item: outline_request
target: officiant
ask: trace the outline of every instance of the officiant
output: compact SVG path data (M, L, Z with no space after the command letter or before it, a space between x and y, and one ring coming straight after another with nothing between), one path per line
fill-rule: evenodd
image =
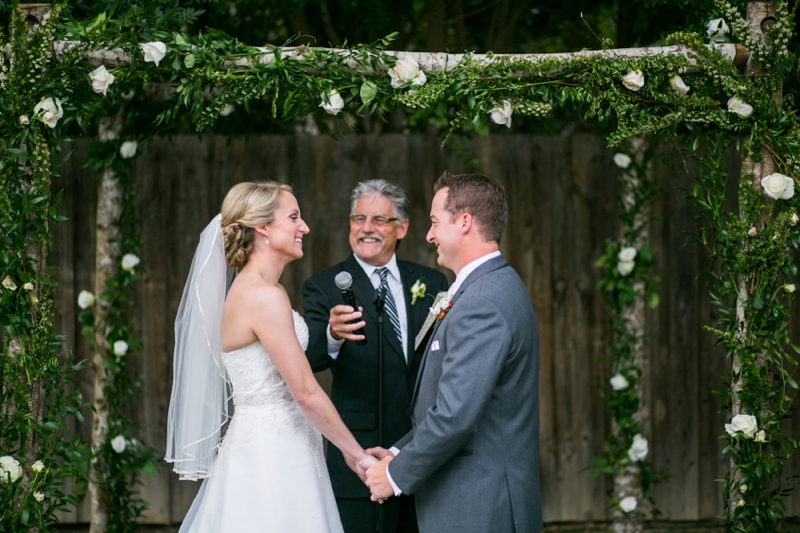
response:
M303 285L304 317L310 329L310 341L306 354L314 372L330 369L332 376L331 398L345 424L364 448L390 446L412 428L408 411L421 356L414 353L414 340L421 327L436 294L447 289L447 280L442 273L421 265L397 259L395 250L408 231L408 199L404 190L397 185L381 179L362 181L352 190L349 223L349 242L352 253L347 259L307 279ZM377 503L370 501L370 492L348 465L338 448L328 447L327 464L345 533L375 533L378 516ZM384 506L384 533L414 533L418 531L413 496L404 496L387 500ZM383 334L383 442L378 442L379 381L378 376L378 322L374 301L377 288L385 290ZM352 275L352 288L361 311L343 304L341 293L335 282L336 275L344 271ZM355 332L363 327L363 336Z

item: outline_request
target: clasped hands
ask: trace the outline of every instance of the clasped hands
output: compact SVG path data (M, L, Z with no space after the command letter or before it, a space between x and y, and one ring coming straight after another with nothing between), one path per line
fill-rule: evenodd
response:
M371 491L371 500L381 503L386 499L394 495L394 491L387 477L387 470L389 462L394 458L394 454L390 451L380 447L376 447L365 450L366 455L358 461L346 455L344 457L347 464L359 477Z

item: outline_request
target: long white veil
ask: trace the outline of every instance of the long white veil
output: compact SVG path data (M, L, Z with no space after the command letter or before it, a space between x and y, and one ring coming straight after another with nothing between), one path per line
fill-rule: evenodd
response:
M165 461L173 463L173 470L183 479L196 480L207 477L216 455L223 427L229 419L228 404L230 388L221 359L221 342L220 327L223 304L235 270L227 268L221 224L221 215L217 215L202 232L185 286L175 323L174 375L168 417L168 429Z

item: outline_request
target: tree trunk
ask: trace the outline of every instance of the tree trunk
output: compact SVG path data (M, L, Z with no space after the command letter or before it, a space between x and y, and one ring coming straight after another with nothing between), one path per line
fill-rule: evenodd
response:
M741 179L747 181L758 190L762 190L761 179L777 170L771 155L766 149L761 148L761 161L755 163L749 155L742 160ZM749 324L744 303L753 296L746 279L749 274L756 277L757 273L737 272L737 283L736 315L738 324L737 338L743 342L748 338ZM775 4L767 2L748 2L747 7L747 16L751 33L757 40L763 40L762 22L769 17L774 19L776 12ZM741 364L738 353L734 351L732 355L732 374L739 377L731 384L731 393L732 417L742 413L741 401L737 398L737 393L743 390L746 385L741 375ZM741 492L734 489L741 477L741 473L734 463L732 454L731 461L730 490L728 504L729 519L732 523L737 505L742 498ZM752 64L750 57L745 65L745 75L763 76L761 69ZM768 208L760 214L756 228L758 232L763 229L769 214ZM745 214L741 208L742 202L740 198L739 220L745 220ZM747 254L749 247L745 240L742 246L742 253ZM765 360L761 358L761 364L766 364Z
M106 339L107 326L104 320L110 304L99 296L106 290L106 282L116 276L119 271L121 258L121 231L118 224L122 211L122 203L123 193L121 184L111 168L105 168L100 172L97 196L95 287L96 300L95 315L94 351L92 358L92 367L94 374L94 399L95 413L93 418L92 439L92 447L95 452L107 441L108 411L104 401L105 372L102 364L107 360L110 348ZM98 458L94 456L90 465L89 488L91 499L91 520L90 533L106 533L108 512L105 482Z
M644 437L648 439L650 416L646 401L649 395L649 365L644 355L643 337L645 326L645 292L646 286L644 280L636 279L633 283L635 298L633 303L622 309L621 316L625 322L626 336L636 339L631 347L632 364L641 369L643 374L634 382L635 393L641 400L638 410L633 416L634 421L638 424ZM614 495L616 502L631 496L637 500L637 508L628 514L616 509L613 514L613 533L643 533L643 520L649 510L644 502L640 465L636 462L631 462L626 465L622 474L614 474ZM640 230L635 239L629 244L639 250L649 243L647 230L641 230L647 223L650 218L649 202L638 207L639 211L629 228L625 223L620 229L620 242L628 232ZM622 180L625 185L622 200L624 211L631 211L636 205L636 190L642 185L632 166L622 172ZM631 138L631 155L638 163L642 162L648 147L648 140L641 136ZM612 426L612 432L617 436L619 429L615 422ZM650 173L649 163L646 173Z

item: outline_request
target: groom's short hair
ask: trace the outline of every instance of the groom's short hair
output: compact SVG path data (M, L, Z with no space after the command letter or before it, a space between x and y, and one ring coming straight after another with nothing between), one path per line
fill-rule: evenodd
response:
M485 176L478 174L455 174L445 171L437 180L434 186L434 193L444 188L448 188L445 209L454 216L464 213L470 214L476 222L480 235L484 241L493 241L499 243L508 220L508 208L503 187Z

